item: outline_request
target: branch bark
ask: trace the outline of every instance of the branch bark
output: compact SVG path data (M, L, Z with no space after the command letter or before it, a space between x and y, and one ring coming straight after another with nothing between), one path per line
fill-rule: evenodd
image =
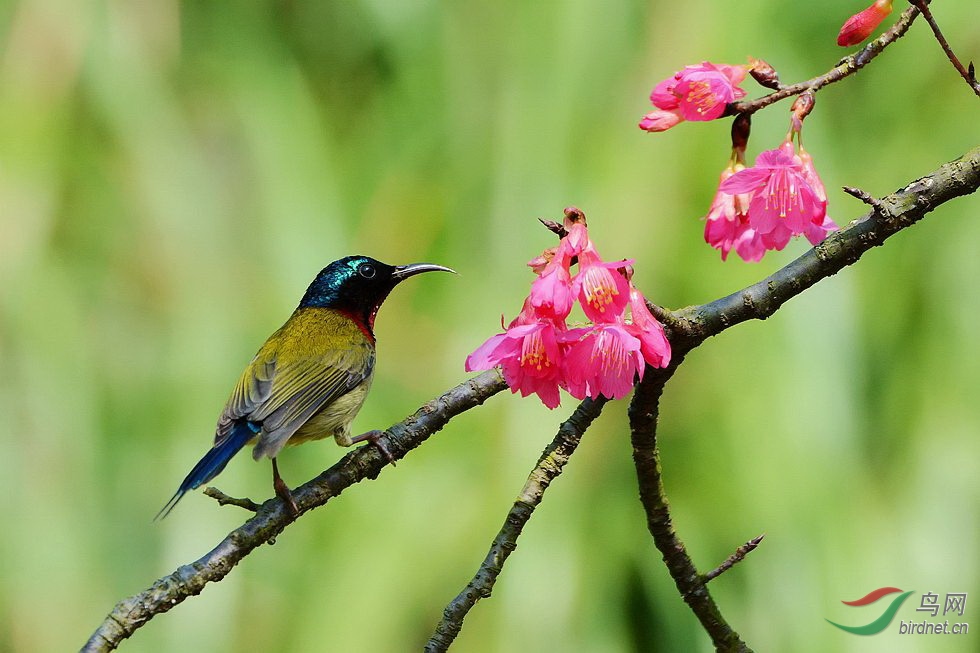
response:
M650 522L659 530L665 518L669 530L669 513L660 482L655 438L651 437L656 419L656 406L664 385L685 354L709 337L748 319L765 319L787 301L821 279L829 277L896 232L911 225L938 206L957 197L975 192L980 184L980 146L882 200L879 207L850 224L784 268L756 284L711 303L671 312L652 307L668 328L676 356L669 369L649 371L634 397L631 422L641 495ZM282 532L294 520L279 499L271 499L260 506L257 514L231 533L206 555L162 578L143 591L119 602L82 648L85 652L111 651L153 617L200 593L208 583L221 580L241 559ZM382 440L394 458L399 459L446 425L453 417L480 404L506 387L499 371L490 371L472 378L422 406L416 413L390 428ZM363 447L346 455L339 462L292 493L302 514L322 505L359 480L376 478L388 462L376 447ZM689 558L670 570L675 577L698 573ZM710 619L717 609L704 611Z
M691 559L683 542L675 532L663 483L660 459L656 436L656 427L659 411L659 401L666 383L683 360L685 352L675 353L669 368L658 370L648 368L642 382L638 385L630 405L629 414L634 461L638 476L640 498L646 512L648 528L669 572L683 599L695 614L719 651L735 651L746 653L752 651L727 623L706 587L706 583Z
M938 43L955 69L963 78L978 97L980 97L980 82L976 78L972 63L968 68L963 65L955 54L942 32L929 7L928 0L913 0L912 4L919 9L923 16L930 26Z
M689 350L707 338L749 319L767 319L787 301L821 280L856 262L867 251L882 244L887 238L912 225L940 205L953 199L976 192L980 183L980 146L976 146L958 159L943 165L933 172L880 199L878 206L829 236L824 241L772 275L742 290L707 304L673 311L659 311L670 331L673 345L676 339Z
M119 602L96 630L82 649L86 653L110 651L157 615L169 610L189 597L200 593L208 583L219 581L227 575L238 562L258 547L272 540L295 520L277 497L263 503L255 516L233 531L212 550L196 561L180 567L171 574L158 580L147 589ZM388 429L383 439L388 450L395 459L400 459L446 425L455 416L480 404L507 387L498 370L492 370L481 374L457 386L422 406L416 413ZM375 479L389 462L374 446L364 446L346 455L337 463L313 479L292 492L301 514L320 506L352 485L367 478Z
M707 304L672 312L654 306L655 313L668 324L674 355L670 367L660 370L648 369L631 402L629 414L640 498L647 517L648 528L682 597L697 617L718 651L747 652L751 650L725 620L707 589L706 583L739 560L759 543L751 541L718 569L703 575L699 573L673 526L663 482L656 429L660 398L666 384L687 353L710 337L748 319L765 319L791 298L857 260L868 250L883 243L889 236L912 225L937 206L957 197L975 192L980 185L980 149L979 145L959 159L912 183L879 201L868 214L854 221L773 275L741 291Z
M805 81L790 85L782 86L776 91L754 100L729 104L725 112L729 115L749 115L780 100L809 91L814 92L827 85L841 80L857 72L877 56L888 46L896 41L904 35L920 12L916 6L910 6L901 15L894 25L855 53L844 58L832 69L826 73Z
M517 546L517 540L552 481L562 473L565 465L578 446L584 433L599 414L607 401L603 396L595 400L585 399L560 427L553 441L547 446L530 474L526 483L506 518L487 555L476 574L463 591L446 607L442 618L425 648L426 653L440 653L447 650L462 628L463 621L471 608L481 599L490 597L493 587L507 559Z
M736 564L744 560L747 554L751 552L757 548L764 538L765 534L760 535L748 541L742 545L720 565L714 569L702 575L703 582L707 583L730 569Z

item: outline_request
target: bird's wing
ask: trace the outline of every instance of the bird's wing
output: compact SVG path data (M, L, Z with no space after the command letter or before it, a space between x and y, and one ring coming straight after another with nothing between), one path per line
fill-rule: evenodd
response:
M298 312L278 331L269 338L247 367L233 392L218 423L216 445L226 438L234 422L243 418L261 428L260 441L255 452L256 457L265 453L274 455L295 431L322 408L353 389L370 376L375 360L373 345L353 324L335 314L319 312L312 314Z

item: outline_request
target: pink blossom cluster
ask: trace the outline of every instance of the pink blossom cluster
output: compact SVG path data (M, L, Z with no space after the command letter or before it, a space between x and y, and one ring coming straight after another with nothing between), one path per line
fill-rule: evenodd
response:
M493 336L466 358L466 371L485 370L500 365L508 387L526 397L534 392L549 409L560 405L559 387L578 399L604 397L612 399L624 397L643 376L645 366L664 367L669 364L671 352L662 324L650 313L643 295L632 285L630 261L604 262L590 240L585 223L566 221L567 234L556 248L528 263L538 275L519 315L499 334ZM592 325L570 329L566 322L576 300ZM569 268L577 258L578 272L573 277ZM624 318L627 306L632 320Z
M705 62L694 66L688 66L656 85L649 98L657 110L646 114L639 124L640 128L650 132L664 131L684 121L710 121L722 116L727 104L746 96L745 91L738 86L745 77L751 66L736 66Z
M704 235L706 242L721 252L724 261L732 248L745 261L758 262L768 250L782 250L793 236L803 235L815 246L830 232L839 228L827 214L827 195L809 154L801 147L795 152L790 136L780 147L760 153L753 167L747 169L739 160L741 153L737 152L729 166L722 172L719 187L706 219Z
M750 127L750 114L738 115L732 127L732 159L721 175L718 190L706 217L704 236L706 242L720 251L724 261L732 249L745 261L758 262L769 250L783 250L793 236L804 235L814 246L839 227L827 215L827 195L809 154L802 146L802 124L814 105L813 92L803 92L793 104L790 131L781 147L760 153L752 167L746 167L744 158ZM738 86L749 73L761 84L770 88L780 88L776 71L764 60L750 58L748 65L736 66L706 62L684 68L656 85L650 99L659 109L646 115L640 123L640 128L652 132L664 131L684 120L711 120L724 116L730 103L745 96L745 91ZM794 140L800 144L798 150L794 149Z

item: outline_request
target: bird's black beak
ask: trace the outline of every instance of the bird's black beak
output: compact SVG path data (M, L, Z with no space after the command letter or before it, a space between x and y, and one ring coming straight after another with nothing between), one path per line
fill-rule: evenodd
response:
M399 282L407 278L424 272L439 271L447 272L456 274L456 272L450 268L438 265L426 263L416 263L400 266L396 266L391 278L397 282Z

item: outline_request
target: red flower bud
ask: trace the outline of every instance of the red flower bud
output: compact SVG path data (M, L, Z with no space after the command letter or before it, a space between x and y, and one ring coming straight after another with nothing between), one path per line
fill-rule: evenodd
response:
M841 28L837 41L838 45L845 47L856 45L865 40L892 11L892 0L876 0L873 4L864 10L850 17Z

